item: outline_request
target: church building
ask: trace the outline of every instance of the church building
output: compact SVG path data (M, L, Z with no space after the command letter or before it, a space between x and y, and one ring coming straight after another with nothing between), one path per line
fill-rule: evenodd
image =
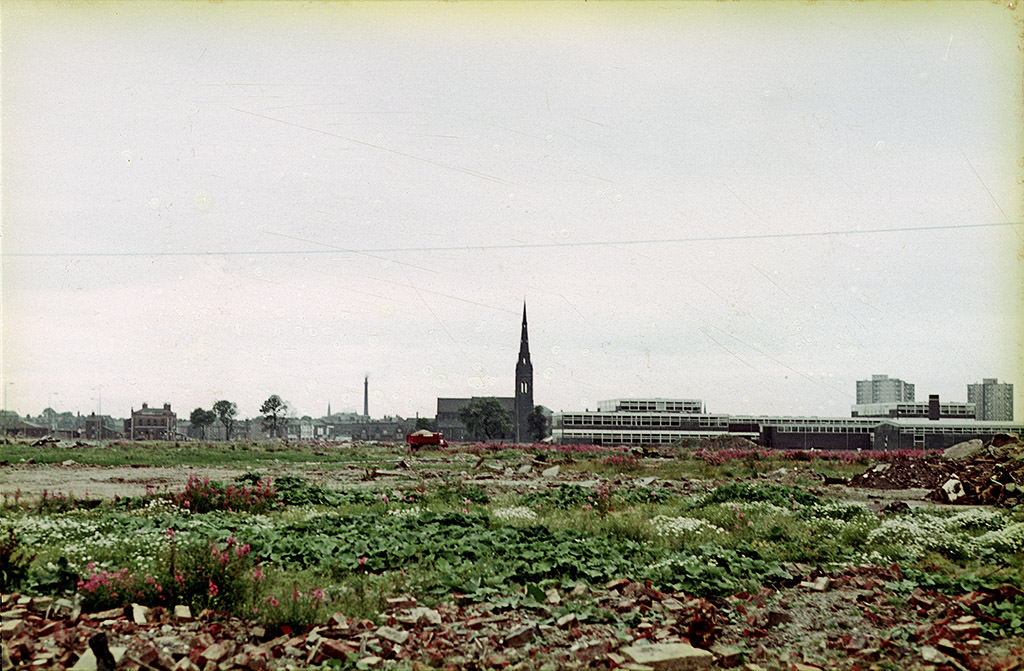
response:
M520 348L515 370L515 394L511 397L496 397L499 403L508 411L513 427L512 439L516 442L531 442L533 438L530 433L529 418L534 408L533 391L533 370L529 349L526 307L524 302L521 332ZM438 431L443 433L448 441L460 441L472 439L466 433L466 427L458 418L458 411L473 400L473 398L439 398L437 400L436 426Z

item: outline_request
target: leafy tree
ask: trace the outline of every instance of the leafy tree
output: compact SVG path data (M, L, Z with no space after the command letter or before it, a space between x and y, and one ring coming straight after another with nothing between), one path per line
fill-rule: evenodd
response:
M542 405L536 405L527 418L529 437L533 440L538 441L542 440L548 436L550 432L548 418Z
M202 408L195 408L190 415L190 421L193 427L197 428L201 433L201 438L206 439L206 427L210 425L217 420L218 416L216 412L212 410L206 410Z
M237 411L237 405L233 402L225 400L218 400L213 407L213 411L225 428L226 439L231 440L236 421Z
M495 397L472 398L469 403L458 410L458 418L466 427L470 437L477 440L488 440L510 438L513 432L513 425L508 412Z
M416 420L414 429L415 431L422 430L426 430L434 432L436 431L436 422L434 419L425 417L417 417Z
M280 437L280 430L283 425L284 416L287 410L287 406L280 396L273 394L261 405L260 412L263 416L262 420L263 428L274 437Z

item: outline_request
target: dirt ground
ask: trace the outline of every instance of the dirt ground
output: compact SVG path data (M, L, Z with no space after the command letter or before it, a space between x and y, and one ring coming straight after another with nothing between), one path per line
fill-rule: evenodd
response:
M69 494L82 498L108 499L143 495L148 491L179 491L192 476L228 482L251 469L185 466L100 466L79 464L70 459L61 464L23 464L0 466L0 495L40 496L43 492ZM398 463L398 468L391 470L369 470L359 467L322 468L316 465L284 464L268 468L262 465L258 470L266 476L273 477L287 473L300 474L309 481L335 489L360 487L403 486L418 480L451 477L451 469L431 469L429 463L411 458ZM498 491L521 493L567 481L592 487L597 481L593 474L564 470L552 478L544 478L538 468L525 472L506 467L468 463L466 470L459 474L467 484L485 486L492 494ZM927 498L931 490L923 488L882 489L823 484L813 488L819 494L859 503L876 512L895 501L901 501L912 507L941 506ZM676 481L655 481L658 486L666 486L683 495L698 495L714 488L714 482L688 479ZM796 478L812 476L795 468L762 476L765 481L791 485ZM646 480L627 476L616 478L622 481Z
M181 489L191 476L208 477L213 480L232 480L245 471L223 468L198 468L190 466L160 467L147 466L139 467L122 467L86 466L72 462L60 464L46 464L12 465L0 467L0 494L12 495L19 490L24 495L38 496L44 492L70 494L80 498L94 498L111 499L115 496L137 496L145 494L148 487L160 491Z

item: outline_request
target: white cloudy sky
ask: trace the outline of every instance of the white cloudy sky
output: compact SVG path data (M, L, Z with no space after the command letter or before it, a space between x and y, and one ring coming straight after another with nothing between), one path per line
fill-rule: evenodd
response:
M35 415L45 408L126 415L132 406L170 402L181 415L225 397L249 417L272 392L288 400L300 415L362 408L362 379L369 374L371 415L434 415L437 396L512 395L522 303L528 303L536 401L557 411L593 408L600 399L630 396L701 398L716 412L847 415L857 380L880 372L916 383L919 395L966 401L966 384L991 376L1016 383L1018 417L1024 397L1021 156L1021 10L989 2L880 3L431 3L67 3L8 0L2 7L3 175L3 377L7 408Z

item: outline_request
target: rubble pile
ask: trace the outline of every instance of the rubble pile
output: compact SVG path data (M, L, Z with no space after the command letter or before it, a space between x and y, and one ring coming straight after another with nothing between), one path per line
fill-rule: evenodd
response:
M859 566L831 571L795 564L785 568L792 578L777 587L710 600L656 590L645 584L617 578L598 590L581 585L564 591L552 588L530 606L493 603L446 603L424 608L412 596L392 597L376 622L335 614L320 626L269 628L208 610L194 617L185 606L169 610L138 606L93 613L78 612L71 600L13 595L3 596L4 669L156 671L272 671L354 664L355 668L518 669L554 668L663 669L744 668L814 671L866 669L879 660L904 663L905 667L964 671L1023 669L1012 650L995 649L982 628L995 620L982 609L982 605L1024 598L1024 592L1010 585L952 596L918 588L906 598L894 599L891 584L903 578L898 567ZM558 607L574 603L575 612Z
M928 499L948 503L982 505L996 505L1008 507L1024 504L1024 453L1017 437L1009 434L998 434L990 443L974 440L949 447L943 454L917 458L901 457L878 463L863 473L851 478L847 483L851 487L887 490L910 489L929 489Z
M871 669L890 668L986 671L1024 669L1018 650L993 648L983 628L994 621L980 606L1024 598L1024 592L1010 585L952 596L918 588L905 597L895 598L890 585L904 578L896 565L886 567L862 566L833 571L813 570L790 589L761 588L758 592L728 597L735 615L733 623L721 629L718 645L746 647L743 669Z
M897 457L890 461L881 462L864 472L850 479L848 485L852 487L887 490L898 489L935 489L948 479L948 475L942 463L941 457Z
M3 595L4 669L167 671L225 671L232 669L263 671L317 667L335 660L357 663L360 668L376 668L391 660L423 668L490 669L516 665L524 670L554 663L561 668L617 667L641 655L624 643L618 618L639 614L629 632L629 640L661 655L702 668L715 662L719 654L695 646L709 647L717 634L716 607L707 600L662 592L621 578L596 591L581 585L570 591L547 590L545 603L519 609L487 603L441 604L431 608L418 606L414 597L389 598L387 611L375 622L335 615L322 625L299 629L284 627L274 630L219 613L205 611L194 617L184 605L171 610L138 606L93 613L79 612L69 599ZM573 611L557 617L551 612L560 604L574 601L585 608L607 610L610 616L598 624L586 623Z
M1024 453L1017 437L1009 434L998 434L987 445L975 440L953 446L946 450L940 463L945 476L929 495L932 500L957 504L994 505L1008 507L1024 504Z

